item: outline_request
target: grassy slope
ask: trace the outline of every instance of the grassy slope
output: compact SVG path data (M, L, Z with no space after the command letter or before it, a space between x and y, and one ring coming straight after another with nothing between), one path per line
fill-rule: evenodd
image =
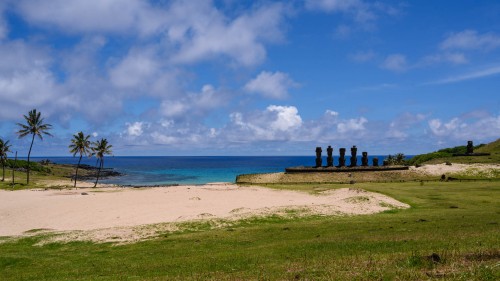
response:
M367 216L308 218L294 221L271 218L246 223L242 222L240 226L199 232L168 234L154 240L120 246L75 242L67 244L50 244L42 247L34 246L38 238L28 238L0 244L0 280L142 280L146 279L159 280L183 279L202 280L210 279L217 280L279 279L284 280L348 280L385 279L420 280L432 277L454 280L498 280L500 276L500 236L499 232L500 214L500 187L497 182L458 183L454 182L436 182L432 183L355 184L356 187L383 193L411 204L413 208ZM338 188L340 185L297 185L286 187L310 191L319 189ZM436 252L443 260L435 264L426 257Z
M500 139L497 140L479 148L475 149L474 152L479 153L490 153L490 156L469 156L465 157L461 156L457 157L454 157L450 154L446 156L440 156L440 154L436 152L420 155L418 155L424 159L429 159L418 164L438 164L447 162L456 163L463 163L467 164L474 163L489 163L487 164L496 163L500 163ZM415 165L415 160L419 157L415 157L414 161L410 160L410 164Z
M26 172L15 171L15 185L12 189L12 172L11 168L5 168L5 181L1 182L2 170L0 165L0 189L11 190L18 190L32 188L51 188L45 184L44 185L44 181L51 180L59 180L67 182L67 187L72 187L73 185L70 177L74 175L75 171L75 168L69 165L52 164L48 164L43 166L43 171L30 171L30 183L28 186L26 183ZM87 175L91 172L83 169L79 169L79 176Z

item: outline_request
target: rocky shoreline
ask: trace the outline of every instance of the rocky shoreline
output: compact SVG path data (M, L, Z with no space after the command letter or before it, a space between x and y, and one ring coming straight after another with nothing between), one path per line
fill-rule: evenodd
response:
M78 180L94 180L96 177L98 170L98 168L90 165L84 164L80 164L79 169L86 171L78 175ZM104 179L112 177L117 177L125 175L125 174L115 171L114 168L103 168L100 172L99 178ZM71 167L76 168L77 164L64 164L64 166L68 166ZM68 178L74 179L75 175L70 175L72 176L68 176Z

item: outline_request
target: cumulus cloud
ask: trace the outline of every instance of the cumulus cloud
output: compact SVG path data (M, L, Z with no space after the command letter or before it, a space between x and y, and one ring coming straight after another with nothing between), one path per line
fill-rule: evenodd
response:
M477 119L466 119L459 117L455 117L447 121L443 121L440 119L435 119L429 120L428 125L431 132L434 136L442 138L450 138L458 140L471 139L479 139L479 140L498 137L498 132L500 132L500 116L490 116Z
M460 32L455 33L451 33L440 45L440 49L451 49L474 50L491 50L500 47L500 36L494 33L490 33L480 34L477 31L468 29Z
M33 108L54 109L54 105L60 104L60 98L62 94L56 82L56 79L50 70L52 63L51 59L46 49L36 46L32 46L22 41L15 41L0 44L0 71L0 98L2 101L0 104L0 116L7 119L16 118L20 112L24 112Z
M145 123L143 122L135 122L133 123L126 123L127 128L126 131L127 135L133 137L137 137L142 135L143 133L143 126L145 126Z
M231 127L225 130L229 133L229 137L232 141L245 139L251 141L268 140L286 140L291 138L295 135L293 133L302 126L302 118L298 113L298 109L293 106L284 106L270 105L263 111L254 112L249 114L244 114L240 112L235 112L230 115L231 121Z
M163 116L177 120L184 119L197 118L202 117L214 110L226 105L229 100L228 93L222 90L219 90L208 84L203 86L200 92L196 93L188 93L182 96L163 100L160 106L160 112Z
M362 131L366 130L365 125L368 121L366 118L362 117L358 118L350 119L343 121L337 124L337 131L342 134L348 133L349 132Z
M290 78L288 74L280 72L276 72L274 73L266 71L262 71L258 76L250 81L244 86L244 90L250 93L256 93L260 94L265 97L269 98L278 99L284 99L288 97L288 92L289 88L296 87L297 83Z
M150 80L151 76L156 75L159 69L158 61L155 57L154 51L149 49L143 50L132 49L129 54L114 67L110 71L110 75L111 81L115 86L123 88L134 88L140 85L147 84Z
M72 0L70 5L66 0L48 0L44 1L30 0L21 0L16 3L18 9L23 16L31 22L52 27L56 27L63 31L75 33L80 32L102 32L123 33L132 31L147 34L151 33L161 27L164 21L158 7L153 7L148 1L134 0Z
M390 70L396 72L402 72L407 70L408 68L407 59L406 61L406 56L405 56L401 54L394 54L387 56L380 66L384 69Z
M91 34L99 33L116 34L125 34L142 38L156 38L163 42L164 46L171 54L171 61L178 63L193 63L223 56L227 57L239 65L254 65L262 62L266 56L265 44L283 41L284 30L282 26L283 20L288 13L288 9L286 5L279 3L263 4L255 7L249 11L230 17L218 9L212 1L172 1L168 3L152 3L151 1L133 0L74 0L69 6L65 0L49 0L41 2L34 0L21 0L15 5L22 16L29 22L47 28L55 27L64 32ZM129 64L137 63L130 58Z
M427 117L427 115L419 113L417 114L412 114L407 112L398 116L392 121L390 122L389 127L386 134L386 137L404 140L409 137L409 129L419 126Z
M184 1L173 4L172 14L177 21L170 26L168 33L170 41L179 46L179 52L173 57L174 62L190 63L221 55L227 56L240 65L254 65L262 62L266 55L264 43L281 41L283 36L282 22L287 10L284 5L276 3L263 6L241 15L231 20L226 17L213 6L208 5L208 1L197 2L193 1Z

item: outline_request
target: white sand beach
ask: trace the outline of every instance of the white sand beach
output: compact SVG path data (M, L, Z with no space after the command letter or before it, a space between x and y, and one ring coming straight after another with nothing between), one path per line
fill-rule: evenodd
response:
M36 229L44 229L50 231L91 231L106 229L110 232L117 228L121 229L151 224L183 222L192 220L221 218L228 219L236 219L258 215L266 215L288 209L301 209L313 214L330 215L342 215L369 214L386 210L390 208L405 208L409 206L386 196L357 189L344 188L325 192L319 195L315 195L303 192L276 190L258 187L242 187L232 184L217 183L201 186L181 186L146 188L124 188L120 187L65 189L67 190L44 190L0 191L0 236L12 236L25 235Z

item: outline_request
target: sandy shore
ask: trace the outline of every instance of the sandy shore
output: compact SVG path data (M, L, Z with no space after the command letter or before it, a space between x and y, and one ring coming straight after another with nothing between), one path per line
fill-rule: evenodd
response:
M182 186L150 188L126 188L112 187L95 189L83 188L76 190L42 190L0 191L0 236L8 236L27 235L35 229L44 229L52 231L93 231L106 228L111 232L121 229L151 224L183 222L200 219L237 219L257 215L265 215L289 209L298 209L305 210L309 213L328 215L341 214L369 214L393 208L405 208L409 206L386 196L361 190L345 188L330 191L317 195L300 192L275 190L257 187L241 187L231 184L220 183L201 186Z

